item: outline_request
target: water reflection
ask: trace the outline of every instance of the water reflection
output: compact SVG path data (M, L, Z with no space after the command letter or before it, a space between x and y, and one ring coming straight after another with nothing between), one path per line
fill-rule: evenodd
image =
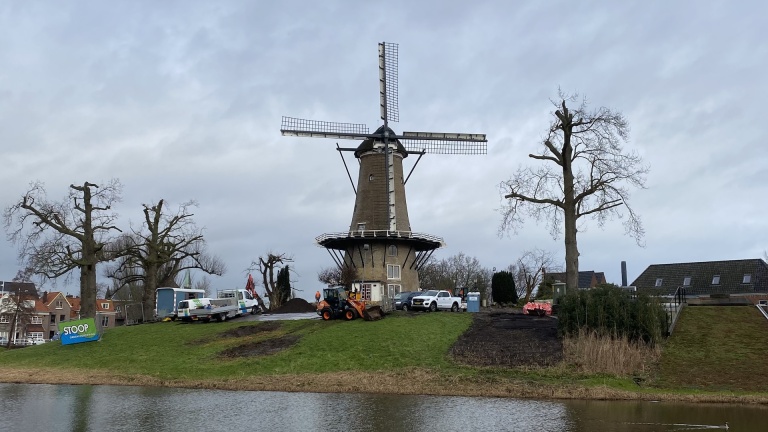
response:
M546 401L486 398L265 392L238 392L134 387L0 384L0 430L104 431L252 430L281 431L456 431L463 430L560 432L717 430L728 421L731 431L765 431L767 409L751 406L591 401Z

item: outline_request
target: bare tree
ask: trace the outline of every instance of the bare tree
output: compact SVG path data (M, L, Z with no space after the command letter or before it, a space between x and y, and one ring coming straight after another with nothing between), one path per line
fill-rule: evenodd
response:
M645 188L645 178L650 169L636 152L624 152L621 144L627 141L629 127L622 114L604 107L588 112L586 99L573 111L566 104L576 101L576 96L567 96L560 92L553 119L539 154L529 154L530 158L546 163L538 168L520 167L510 179L500 184L501 195L507 200L501 209L502 217L500 232L517 231L522 224L523 215L547 222L555 239L564 225L566 283L569 288L578 287L579 252L577 245L577 220L586 216L596 219L600 226L613 217L624 218L625 231L641 245L644 232L640 218L628 203L629 195L627 186Z
M554 269L554 258L551 252L546 251L539 249L526 251L518 259L515 264L509 265L509 271L514 275L519 298L524 299L525 303L529 301L533 290L537 287L541 280L545 271L551 273Z
M256 270L262 275L262 283L264 287L270 303L269 309L271 310L279 307L283 304L277 284L276 272L293 261L293 259L285 254L275 254L270 252L264 257L259 257L257 261L253 261L248 269L249 272ZM260 296L257 300L262 310L267 310Z
M78 268L80 275L81 317L94 317L97 290L96 265L112 259L106 247L112 240L111 233L119 230L114 224L118 214L111 211L112 205L120 201L121 185L117 179L113 179L104 188L86 181L82 186L71 185L68 198L60 202L47 201L44 186L39 182L32 183L20 201L6 208L4 214L5 228L10 241L20 246L19 259L34 269L34 273L54 280Z
M139 284L143 287L142 301L145 317L152 317L155 306L155 292L158 286L172 286L177 275L185 269L198 269L209 274L222 275L226 267L219 258L208 254L202 230L192 221L191 207L196 206L194 201L182 204L176 212L171 214L165 212L163 199L155 205L143 205L144 221L141 229L120 237L115 248L115 255L119 258L117 263L107 271L108 276L119 281L120 285Z
M425 264L419 274L421 287L425 289L435 289L455 292L459 289L466 288L479 291L485 293L486 298L490 298L490 283L492 275L490 270L483 267L477 258L468 256L461 252L460 253L438 261L432 258Z
M318 273L318 281L328 286L343 286L351 289L352 284L358 277L356 269L350 266L345 266L343 268L335 267L331 267L323 269Z

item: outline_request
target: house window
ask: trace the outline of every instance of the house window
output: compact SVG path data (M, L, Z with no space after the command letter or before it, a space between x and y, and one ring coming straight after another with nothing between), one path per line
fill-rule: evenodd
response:
M30 324L42 324L42 317L38 316L33 316L32 315Z
M253 299L252 294L251 296L250 292L247 292L246 298ZM115 309L116 312L121 312L121 306L116 306Z
M66 320L66 316L64 315L60 315L60 320L58 321L62 322Z
M103 316L101 320L101 326L104 327L108 327L109 325L109 316Z
M747 284L751 283L751 274L744 274L743 276L743 280L742 282L743 284Z
M687 276L684 278L683 285L683 286L687 286L686 287L691 285L691 276Z
M107 304L106 302L101 304L102 309L109 309L110 306L108 302Z
M397 246L395 245L390 245L388 248L388 255L394 257L398 256L397 255Z
M10 321L10 319L8 315L0 315L0 323L9 323Z
M398 265L394 265L388 264L387 267L387 275L388 279L400 279L400 266Z
M656 287L661 287L662 285L662 283L663 279L661 278L657 278L655 284Z
M719 285L720 283L720 275L714 275L712 281L712 285Z
M56 303L55 308L58 309L62 309L63 307L63 302L60 300L59 299Z
M388 287L388 294L389 298L394 298L395 295L401 292L401 285L397 284L389 284Z
M43 333L44 332L32 332L28 333L28 339L30 339L34 341L44 340Z
M366 229L366 224L364 223L358 223L357 226L358 231L362 231Z
M51 315L51 324L54 324L56 321L56 315L54 314L55 315Z

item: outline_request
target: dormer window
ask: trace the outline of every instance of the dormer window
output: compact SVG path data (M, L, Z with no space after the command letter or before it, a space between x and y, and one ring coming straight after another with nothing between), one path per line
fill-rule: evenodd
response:
M720 275L714 275L712 281L712 285L719 285L720 283Z
M662 285L663 279L661 278L657 278L655 283L655 287L661 287Z
M751 274L744 274L743 276L743 280L742 282L743 284L747 284L751 283Z
M102 309L109 309L109 303L105 303L107 302L101 304Z
M691 285L691 276L687 276L684 278L683 285L683 286L687 286L686 287Z

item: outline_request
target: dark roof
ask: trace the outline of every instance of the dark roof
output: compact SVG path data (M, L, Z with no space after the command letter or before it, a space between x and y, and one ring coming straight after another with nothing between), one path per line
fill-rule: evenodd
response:
M355 151L355 157L359 158L364 152L370 151L374 149L374 144L383 142L383 136L385 131L394 136L395 134L393 130L387 126L382 125L373 133L381 136L380 137L374 138L368 138L361 142ZM397 149L396 151L404 158L408 156L407 150L406 150L399 140L395 140Z
M584 289L591 288L599 284L607 283L603 272L587 271L579 271L578 278L578 289ZM555 281L566 282L566 275L565 271L560 273L546 273L545 280L548 282L553 282ZM594 277L595 282L593 285L593 278Z
M0 291L4 291L12 294L28 296L38 299L39 297L34 283L28 282L12 282L4 281L0 286Z
M636 286L638 290L660 290L664 292L672 293L679 287L685 287L687 295L730 294L768 292L768 264L761 259L737 260L664 264L657 264L651 265L636 278L631 285ZM749 275L749 280L745 282L745 275ZM718 281L714 280L715 276L719 276ZM656 284L660 278L660 286ZM691 281L685 281L689 276Z

